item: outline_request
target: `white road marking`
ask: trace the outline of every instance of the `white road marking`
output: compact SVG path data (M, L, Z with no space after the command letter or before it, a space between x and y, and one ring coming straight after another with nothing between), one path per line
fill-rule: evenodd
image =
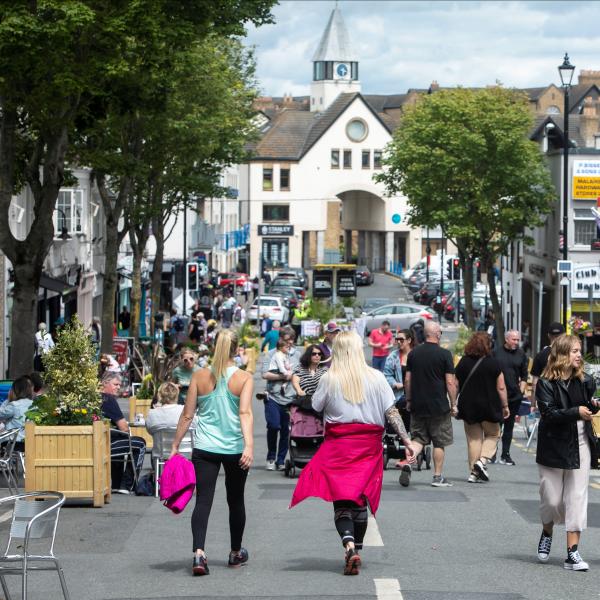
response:
M2 515L0 515L0 523L3 522L7 521L12 518L12 510L10 510L8 511Z
M367 531L365 537L363 541L363 546L378 547L383 547L384 544L379 531L376 519L371 515L369 515L368 520L368 526Z
M397 579L374 579L376 590L376 595L378 600L403 600L399 580Z

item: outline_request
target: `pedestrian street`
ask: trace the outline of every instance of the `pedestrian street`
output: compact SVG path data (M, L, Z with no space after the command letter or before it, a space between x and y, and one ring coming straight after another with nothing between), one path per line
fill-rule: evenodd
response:
M539 564L535 555L540 531L538 515L538 477L532 450L526 452L523 427L515 426L515 466L489 465L489 484L467 484L466 447L462 423L454 422L455 444L448 449L445 473L454 487L443 489L430 487L431 471L414 472L409 488L400 488L392 460L385 472L382 499L376 522L371 518L362 554L363 566L358 577L343 577L343 552L334 526L332 505L313 498L288 511L295 480L286 479L282 473L265 471L266 437L262 403L254 400L255 461L246 486L247 525L243 543L250 553L249 564L239 569L227 569L229 538L223 476L221 472L210 520L206 548L211 567L209 577L191 577L192 547L190 523L193 501L179 517L172 514L155 498L117 495L102 509L69 505L62 510L55 553L62 559L71 596L74 600L171 599L231 599L268 600L351 599L416 600L492 600L595 598L600 593L597 574L600 567L600 472L591 479L588 530L583 537L582 549L591 566L588 573L565 572L562 564L566 553L564 529L557 527L549 564ZM31 573L29 600L60 598L60 590L56 573ZM0 522L0 533L5 540L9 523ZM17 596L18 577L9 578ZM256 376L256 392L264 387Z

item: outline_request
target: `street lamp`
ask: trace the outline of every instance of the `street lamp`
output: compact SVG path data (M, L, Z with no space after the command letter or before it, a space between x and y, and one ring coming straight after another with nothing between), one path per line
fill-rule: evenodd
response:
M563 237L562 260L568 260L568 210L569 180L568 176L569 162L569 94L575 66L571 64L567 53L565 53L563 62L558 68L562 86L564 91L564 123L563 132L564 136L563 141L563 217L562 221ZM566 331L567 322L568 286L562 285L563 290L562 321Z

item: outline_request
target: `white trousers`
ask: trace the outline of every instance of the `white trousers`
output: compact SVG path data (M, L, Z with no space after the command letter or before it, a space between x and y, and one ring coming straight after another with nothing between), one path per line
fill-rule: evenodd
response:
M584 422L580 420L577 423L578 430L580 469L568 469L550 468L538 464L540 479L540 515L543 524L552 523L556 524L565 523L566 532L580 532L586 529L587 521L588 492L591 463L591 458L588 438L584 432Z

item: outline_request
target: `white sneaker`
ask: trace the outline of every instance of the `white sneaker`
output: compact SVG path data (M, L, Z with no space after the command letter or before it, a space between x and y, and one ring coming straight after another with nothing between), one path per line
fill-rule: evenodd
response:
M276 467L275 466L275 461L273 460L267 460L266 465L266 470L270 471L274 471Z
M434 475L432 479L431 486L436 487L452 487L453 484L442 475L436 476Z
M582 559L579 553L576 544L568 551L568 557L564 564L564 568L568 570L579 571L586 571L589 569L589 565Z
M482 460L477 460L474 464L473 468L473 472L478 476L478 478L486 482L489 481L489 477L488 472Z
M471 473L468 477L467 481L470 483L477 483L479 482L479 478L473 473Z

